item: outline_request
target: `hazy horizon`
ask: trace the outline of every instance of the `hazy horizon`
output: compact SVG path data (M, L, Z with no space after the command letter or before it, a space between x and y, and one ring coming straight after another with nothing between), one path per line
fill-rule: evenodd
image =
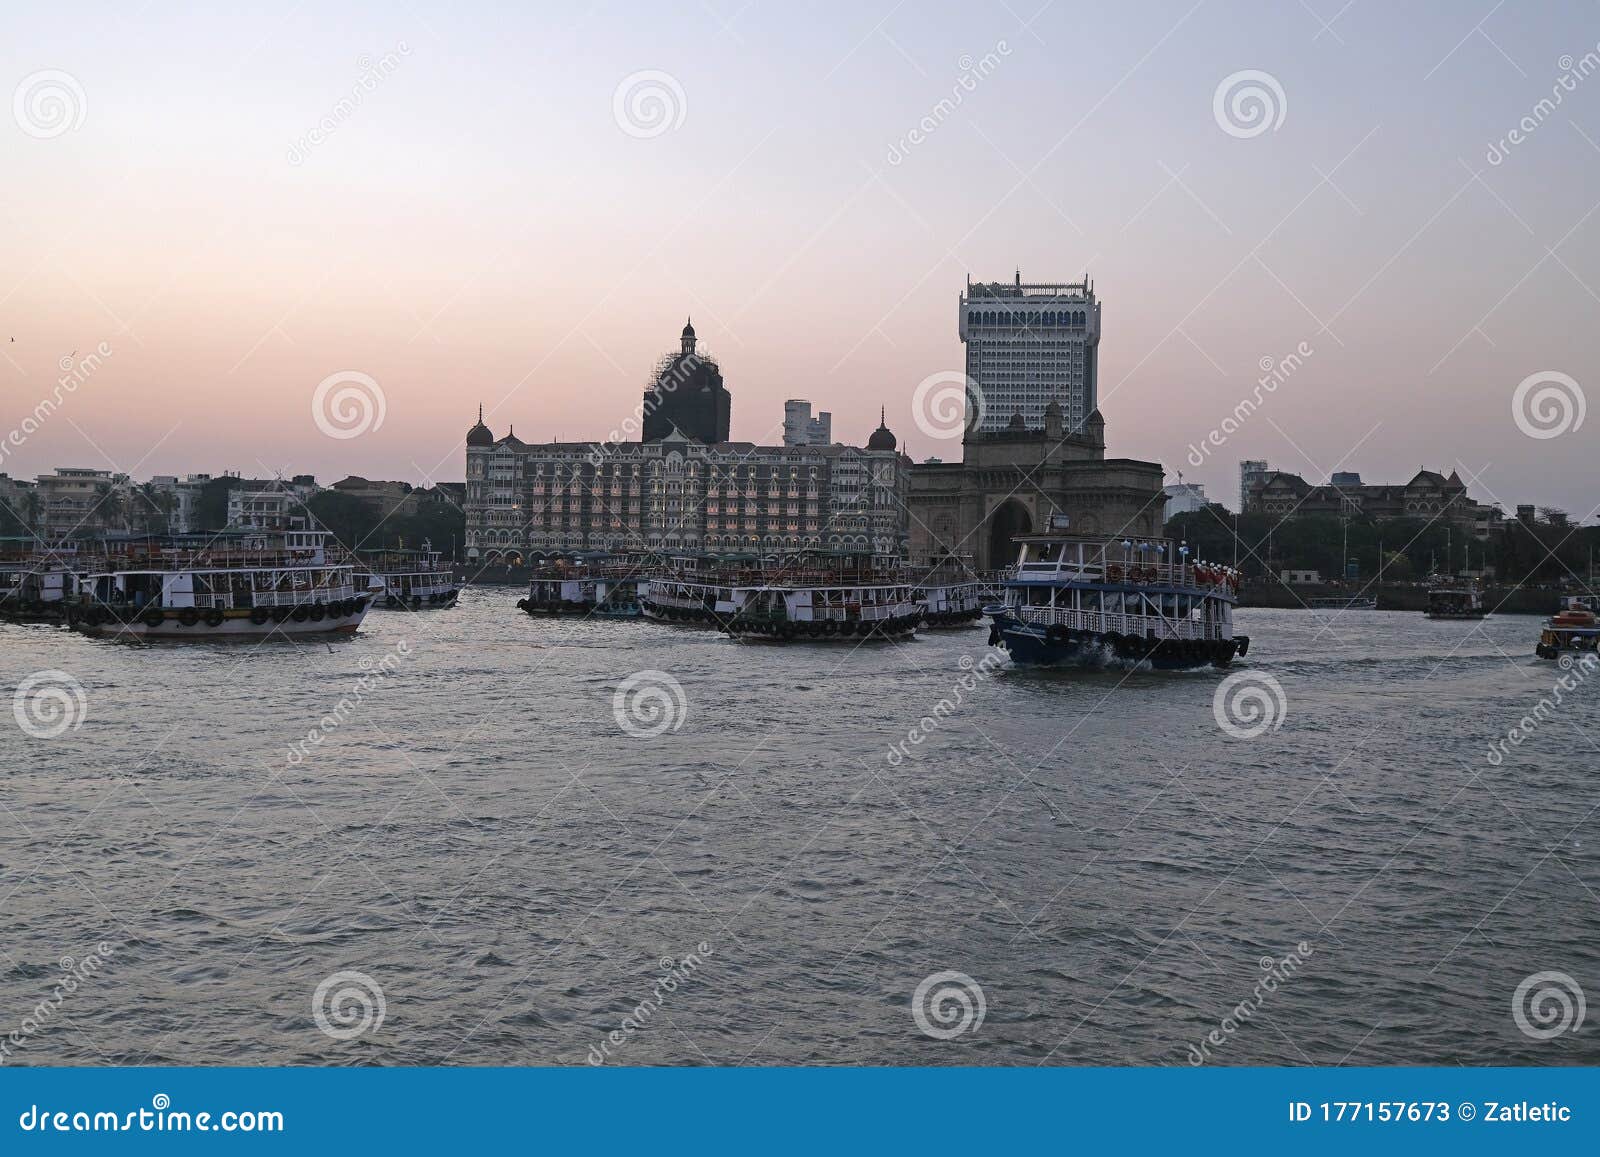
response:
M1592 519L1597 415L1552 437L1530 437L1512 415L1519 383L1557 373L1594 394L1600 298L1600 81L1582 62L1600 51L1600 6L1352 2L1121 5L1116 8L829 5L810 11L726 1L670 12L624 4L397 13L375 3L257 13L122 10L112 5L18 12L0 58L14 113L0 129L0 154L11 180L0 223L7 261L0 279L0 439L54 389L61 358L105 345L113 352L21 445L6 445L0 471L26 479L64 465L114 468L137 476L225 471L452 481L464 475L464 436L482 402L492 429L531 441L601 439L633 414L657 357L675 347L686 314L720 362L733 398L733 439L777 442L786 397L832 412L836 440L864 443L882 407L911 457L959 458L959 439L930 437L911 410L918 382L964 365L955 308L966 279L1093 280L1104 308L1099 390L1110 456L1155 460L1232 506L1244 457L1322 481L1335 469L1400 484L1422 467L1460 472L1476 500L1556 506ZM383 424L350 438L329 437L312 417L317 384L344 370L371 376L384 396ZM1278 362L1301 348L1300 364L1196 466L1191 455ZM1267 73L1268 123L1218 101L1227 78ZM66 124L26 102L40 88L65 96Z

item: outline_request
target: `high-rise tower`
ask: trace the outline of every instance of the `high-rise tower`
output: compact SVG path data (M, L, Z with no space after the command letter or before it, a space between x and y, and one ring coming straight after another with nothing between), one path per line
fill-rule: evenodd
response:
M1100 305L1088 280L1077 283L1023 283L1019 271L1013 282L969 283L960 298L959 335L966 347L966 372L982 400L981 418L973 425L974 415L968 413L969 428L982 432L1006 430L1017 413L1028 429L1043 429L1047 404L1058 402L1066 433L1080 432L1097 405L1097 355L1100 336Z

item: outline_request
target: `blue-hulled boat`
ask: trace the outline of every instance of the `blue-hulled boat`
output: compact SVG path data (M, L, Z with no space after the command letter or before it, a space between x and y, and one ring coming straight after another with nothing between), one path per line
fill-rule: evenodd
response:
M1234 635L1232 618L1240 577L1233 569L1188 560L1188 549L1168 540L1105 539L1068 533L1053 520L1051 533L1017 536L1020 550L1017 564L1003 581L1005 602L984 608L993 621L989 643L1005 648L1018 665L1100 666L1112 661L1135 662L1166 670L1225 665L1248 651L1249 637Z

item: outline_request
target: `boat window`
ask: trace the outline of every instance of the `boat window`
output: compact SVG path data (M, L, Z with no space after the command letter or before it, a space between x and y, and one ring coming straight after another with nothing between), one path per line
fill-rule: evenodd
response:
M1081 592L1082 609L1089 611L1101 611L1101 592L1097 590L1085 590Z

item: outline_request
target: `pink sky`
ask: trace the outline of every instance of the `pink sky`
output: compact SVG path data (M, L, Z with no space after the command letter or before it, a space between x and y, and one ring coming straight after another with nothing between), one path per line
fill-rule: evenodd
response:
M643 18L617 7L530 15L430 13L425 23L373 4L283 16L31 13L0 53L0 75L12 89L43 70L64 70L82 90L82 123L50 138L0 123L8 193L0 215L0 382L9 430L50 391L61 356L107 342L114 354L0 469L25 477L62 465L113 466L138 476L229 469L448 481L463 476L462 438L482 400L493 428L531 440L603 437L633 410L655 357L673 346L686 313L725 369L737 439L776 441L785 397L833 411L836 438L864 441L881 405L912 456L958 457L959 445L919 432L909 401L921 378L962 366L955 304L965 277L1094 278L1105 307L1100 389L1112 454L1159 460L1232 502L1238 458L1261 457L1320 481L1333 468L1400 482L1421 466L1461 471L1478 499L1551 504L1590 515L1600 413L1556 438L1529 438L1513 420L1512 393L1529 374L1565 372L1599 405L1600 279L1600 78L1583 81L1496 165L1485 152L1553 89L1563 55L1593 51L1600 19L1586 6L1487 21L1448 4L1395 13L1358 4L1327 28L1284 5L1047 10L1030 24L1001 8L896 9L889 3L840 9L803 27L778 7ZM349 369L375 378L387 404L381 429L330 439L312 419L312 391L328 375ZM1245 68L1272 73L1287 105L1278 127L1244 139L1220 128L1212 98L1222 79ZM624 78L647 69L671 74L682 121L646 138L620 127L612 99ZM1198 470L1185 457L1250 392L1262 362L1304 343L1307 363ZM394 62L347 116L333 112L387 56ZM892 164L889 153L928 117L936 126ZM962 88L986 55L996 67Z

